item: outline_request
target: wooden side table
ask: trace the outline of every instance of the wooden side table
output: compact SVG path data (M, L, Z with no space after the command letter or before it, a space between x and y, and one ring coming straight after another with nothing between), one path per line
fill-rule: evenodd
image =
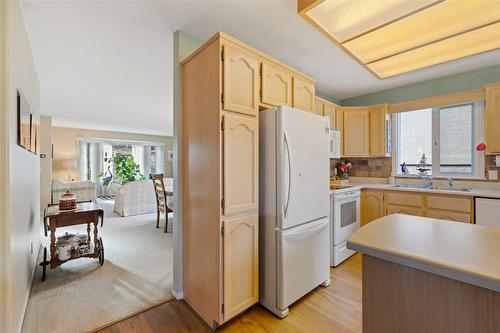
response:
M88 202L83 203L78 203L77 208L69 211L59 210L58 206L51 206L45 209L44 220L44 231L46 237L50 229L50 261L47 260L47 248L44 246L44 256L43 260L40 264L43 268L42 282L45 280L46 272L46 266L49 265L50 269L54 269L64 263L75 259L84 258L98 258L101 266L104 262L104 250L102 238L98 236L98 225L100 220L102 228L103 224L104 211L94 203ZM56 245L56 232L57 228L71 226L85 224L87 225L87 233L89 244L93 245L93 252L81 255L77 253L72 254L70 258L66 260L59 260ZM93 240L91 236L91 224L94 224Z

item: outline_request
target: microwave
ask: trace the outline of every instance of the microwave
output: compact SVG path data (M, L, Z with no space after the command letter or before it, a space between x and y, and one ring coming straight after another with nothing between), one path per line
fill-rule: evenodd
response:
M338 159L341 157L340 154L340 132L332 129L331 128L329 132L330 146L329 152L330 154L330 159Z

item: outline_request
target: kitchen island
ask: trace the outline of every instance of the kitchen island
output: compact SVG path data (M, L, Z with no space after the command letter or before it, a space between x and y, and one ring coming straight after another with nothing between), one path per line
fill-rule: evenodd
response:
M460 223L407 215L392 214L371 222L354 233L349 239L347 244L348 248L363 253L363 332L377 333L403 332L407 333L426 332L454 333L465 332L500 332L500 228Z

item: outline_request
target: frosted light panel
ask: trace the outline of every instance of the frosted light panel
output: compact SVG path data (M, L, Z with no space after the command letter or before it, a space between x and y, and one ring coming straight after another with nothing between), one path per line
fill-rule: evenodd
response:
M425 44L447 38L455 35L459 32L466 32L475 28L496 22L500 16L500 0L497 5L492 7L489 1L454 1L443 2L386 26L364 35L343 45L364 63L369 63L393 55L416 48Z
M338 0L318 1L306 11L300 13L317 28L326 34L359 62L380 78L384 78L457 59L500 48L500 0Z
M436 0L411 0L407 1L395 0L326 0L308 12L308 16L330 33L337 41L341 42L394 20L401 16L406 15L427 5L436 2Z

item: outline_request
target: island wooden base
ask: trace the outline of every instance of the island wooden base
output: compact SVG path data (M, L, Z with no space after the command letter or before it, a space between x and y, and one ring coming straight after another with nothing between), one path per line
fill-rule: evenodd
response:
M423 332L432 333L500 332L500 293L408 267L363 254L363 333L419 333Z

